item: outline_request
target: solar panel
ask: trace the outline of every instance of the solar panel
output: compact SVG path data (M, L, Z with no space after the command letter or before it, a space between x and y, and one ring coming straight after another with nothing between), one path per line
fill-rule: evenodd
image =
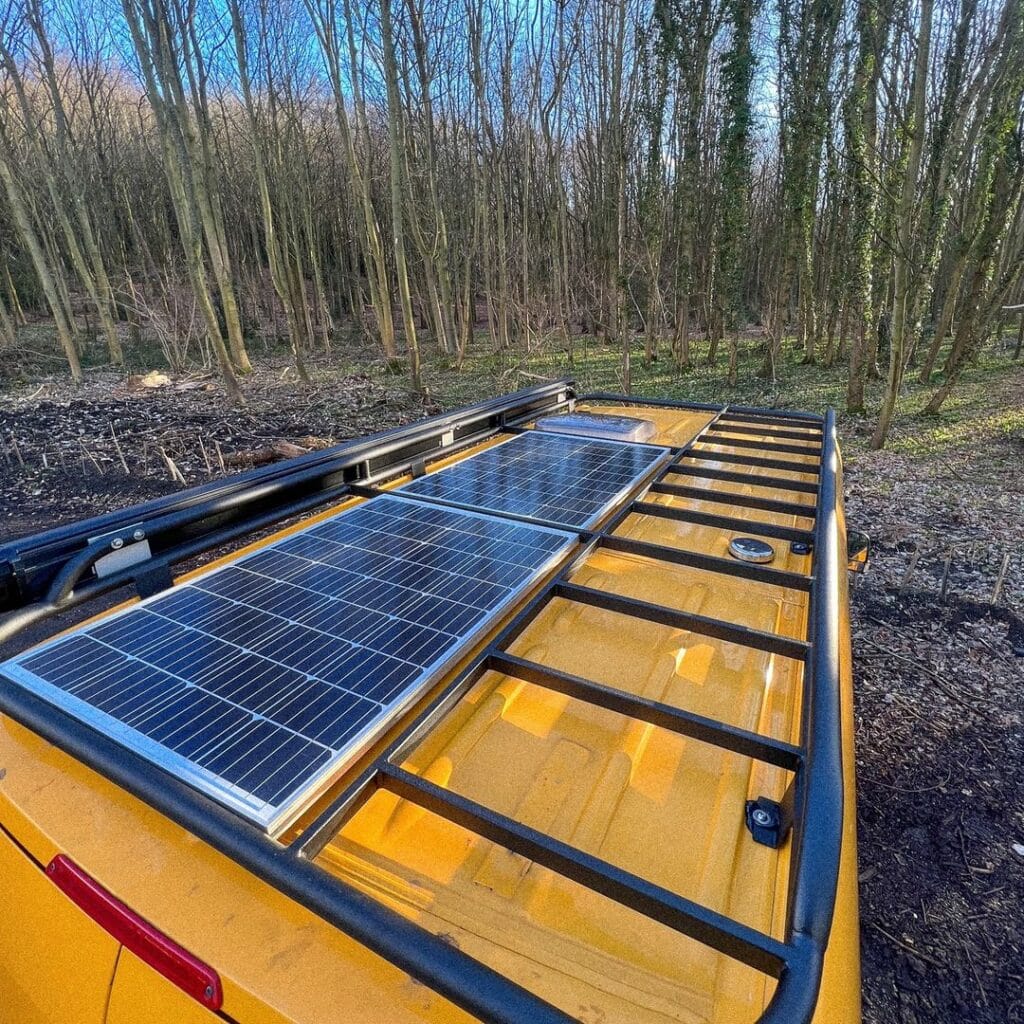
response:
M465 641L477 634L566 551L575 538L564 532L384 495L278 541L231 564L12 659L0 671L268 829L296 811L344 761L386 722Z
M399 488L399 492L445 501L480 510L512 514L566 527L588 527L625 496L652 467L667 457L666 448L559 434L528 431L440 471L423 476Z

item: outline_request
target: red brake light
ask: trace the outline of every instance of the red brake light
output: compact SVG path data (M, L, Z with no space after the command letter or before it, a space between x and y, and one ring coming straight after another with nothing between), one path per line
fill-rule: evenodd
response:
M47 866L46 873L61 891L101 927L155 970L189 995L212 1010L219 1010L223 1000L222 985L218 973L142 918L110 893L65 855L59 853Z

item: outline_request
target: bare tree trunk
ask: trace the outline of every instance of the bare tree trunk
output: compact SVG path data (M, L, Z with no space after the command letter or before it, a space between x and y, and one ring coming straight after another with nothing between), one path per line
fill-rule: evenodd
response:
M420 355L412 306L406 262L403 214L404 188L402 177L403 162L400 150L401 142L401 111L391 15L391 0L380 0L382 47L388 103L388 128L392 229L394 254L411 380L415 391L422 391Z
M159 129L164 169L176 215L187 272L207 329L209 339L223 376L229 400L237 404L245 402L234 371L232 358L224 341L216 308L208 285L203 243L204 233L209 244L210 234L203 232L199 198L192 157L196 144L179 74L179 66L170 51L172 33L162 4L158 10L148 5L152 0L121 0Z
M36 273L53 315L58 336L67 359L72 378L77 382L82 380L81 366L73 335L73 328L64 314L65 305L60 295L56 280L42 246L18 183L5 155L0 151L0 176L3 180L11 210L22 240L28 250Z
M2 293L0 293L0 340L5 346L12 347L16 342L16 328L10 315L3 297Z
M878 419L870 444L873 449L880 449L888 436L902 383L905 366L905 350L913 255L913 220L916 206L917 186L925 133L926 98L932 22L933 0L920 0L920 24L911 99L908 113L910 136L896 223L895 250L895 272L893 290L893 313L890 346L889 371L886 389Z

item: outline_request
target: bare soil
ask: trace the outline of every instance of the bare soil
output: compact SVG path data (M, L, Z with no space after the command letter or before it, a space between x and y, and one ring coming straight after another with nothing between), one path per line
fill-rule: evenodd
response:
M853 610L864 1019L869 1024L1018 1024L1024 1020L1024 685L1024 435L1018 424L1006 430L1001 411L1024 409L1024 379L1019 373L991 390L988 410L978 410L956 440L903 452L866 453L852 424L845 424L847 451L846 506L849 522L873 535L873 565L854 589ZM990 603L1007 555L998 604Z
M867 423L845 419L840 427L847 461L845 485L848 521L873 537L872 569L856 581L853 603L864 1011L867 1024L1024 1023L1024 520L1024 431L1001 413L1024 408L1024 376L1017 372L992 389L959 437L914 446L912 423L895 451L866 452ZM92 374L84 388L74 390L57 382L0 397L0 540L180 489L174 469L191 485L221 474L220 459L235 463L279 440L313 448L435 412L412 400L399 384L357 375L337 378L308 389L281 380L278 370L261 370L248 385L249 406L227 411L216 383L202 379L173 381L156 389L129 387L115 375Z
M246 383L247 406L235 409L226 404L220 382L203 375L171 379L162 374L127 378L114 372L92 372L78 388L59 378L0 397L0 541L136 503L250 467L273 443L284 440L305 449L320 448L415 419L429 412L401 386L390 387L359 374L333 378L318 385L303 386L280 376L281 368L262 367Z

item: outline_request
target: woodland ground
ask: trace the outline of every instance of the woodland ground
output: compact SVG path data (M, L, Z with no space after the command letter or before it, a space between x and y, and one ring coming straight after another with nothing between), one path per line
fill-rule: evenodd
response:
M868 452L869 420L840 416L848 520L873 537L873 565L853 590L864 1013L866 1024L1024 1023L1024 844L1024 802L1024 370L1003 353L972 369L939 418L921 418L924 390L910 386L887 451ZM618 353L580 342L571 367L564 352L548 349L523 358L475 358L458 375L441 360L427 361L428 401L411 397L404 380L371 359L317 370L313 386L300 387L272 352L246 384L248 408L227 411L214 378L181 377L150 390L108 369L93 368L77 390L33 360L1 366L0 540L178 489L165 455L191 485L222 473L217 448L229 465L282 439L303 446L324 445L566 372L588 387L617 388ZM841 371L787 364L775 386L754 379L752 354L741 362L739 387L727 389L722 367L675 375L664 360L646 371L637 353L634 382L636 392L817 410L842 404ZM1001 569L1004 575L998 603L991 603ZM132 370L150 369L141 355Z

